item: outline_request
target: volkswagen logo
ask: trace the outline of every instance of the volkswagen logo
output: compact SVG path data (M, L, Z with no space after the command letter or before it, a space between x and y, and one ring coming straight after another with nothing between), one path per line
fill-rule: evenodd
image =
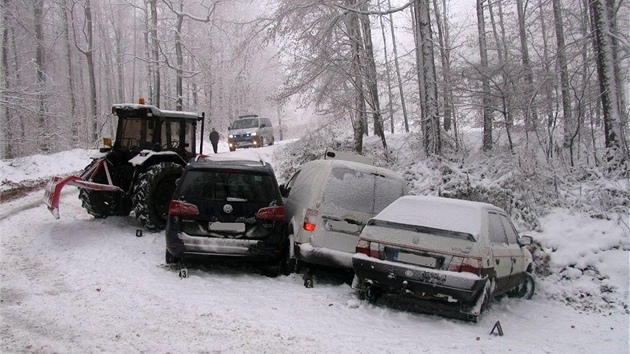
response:
M233 210L233 206L229 204L225 204L223 207L223 211L228 214L230 214Z
M415 236L414 236L412 240L412 241L414 244L418 244L420 240L419 241L419 237Z

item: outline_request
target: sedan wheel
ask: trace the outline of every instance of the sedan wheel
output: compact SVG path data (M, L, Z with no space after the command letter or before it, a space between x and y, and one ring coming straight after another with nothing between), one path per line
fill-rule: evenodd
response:
M530 273L526 273L526 275L521 284L514 289L510 294L514 297L523 298L528 300L532 298L535 290L535 282L533 277Z

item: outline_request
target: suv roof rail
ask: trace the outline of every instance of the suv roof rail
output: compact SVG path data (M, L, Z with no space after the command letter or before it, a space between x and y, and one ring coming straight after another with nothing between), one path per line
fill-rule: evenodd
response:
M258 115L256 114L249 114L245 115L242 115L238 116L239 119L243 118L258 117Z

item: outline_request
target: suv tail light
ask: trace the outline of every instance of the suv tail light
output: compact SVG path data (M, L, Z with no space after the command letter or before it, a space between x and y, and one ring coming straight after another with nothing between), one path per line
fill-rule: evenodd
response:
M193 204L177 200L171 200L169 207L169 215L174 216L188 216L199 215L199 210L197 206Z
M259 209L256 214L256 218L262 220L278 222L285 222L285 211L283 206L274 206L272 207L267 207Z
M481 274L482 263L481 259L475 258L471 258L453 257L449 265L448 270L458 272L466 272L478 275Z
M381 247L380 243L367 241L368 240L358 240L357 244L355 249L356 253L360 253L379 259L381 258Z
M316 209L307 209L305 214L303 226L304 230L309 231L314 231L316 227L317 218L318 212Z

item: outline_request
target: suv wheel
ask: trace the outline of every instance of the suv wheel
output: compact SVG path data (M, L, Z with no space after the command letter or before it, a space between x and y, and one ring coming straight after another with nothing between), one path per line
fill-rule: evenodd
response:
M175 256L172 254L167 250L165 252L165 263L168 264L172 264L179 263L181 259L180 258L180 257Z

